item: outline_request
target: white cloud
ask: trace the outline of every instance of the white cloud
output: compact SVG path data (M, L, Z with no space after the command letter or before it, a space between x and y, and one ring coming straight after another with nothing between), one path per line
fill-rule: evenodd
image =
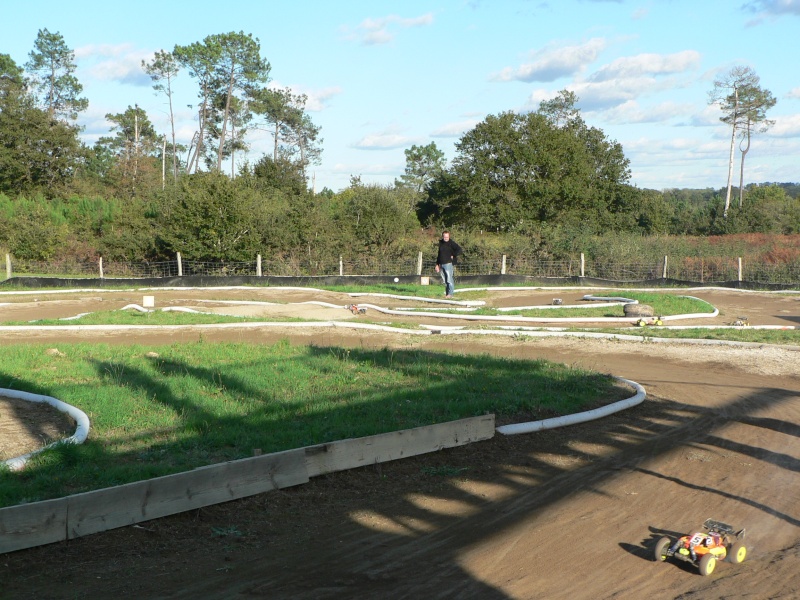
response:
M624 79L634 79L644 76L651 75L655 76L669 74L681 73L696 68L700 62L700 54L692 49L668 55L658 54L644 54L616 59L607 65L601 68L589 78L593 81L606 81Z
M642 123L661 123L690 114L694 107L690 104L681 104L667 101L648 107L641 107L636 101L630 100L604 112L603 117L610 122L619 124Z
M285 85L275 79L269 83L268 87L271 89L281 90L289 88L293 94L298 95L303 94L307 98L305 106L306 110L312 112L319 112L327 108L329 103L330 99L341 93L342 89L338 86L334 86L315 90L299 85Z
M475 127L479 121L474 119L467 120L449 123L438 128L431 133L431 137L448 138L460 137L464 133Z
M82 47L75 50L75 57L81 61L81 66L92 79L105 82L112 81L139 86L149 86L152 82L150 78L141 67L142 60L149 61L153 55L151 51L137 50L130 44L122 44L120 45L91 45Z
M391 132L384 132L382 133L368 134L352 145L355 148L366 150L389 150L409 147L415 144L424 143L424 139L417 137L411 137Z
M775 117L775 123L766 133L771 137L789 138L800 137L800 114Z
M695 112L687 121L679 124L682 125L696 127L715 126L720 125L720 118L723 114L717 105L707 105L699 112Z
M394 30L398 28L404 29L431 25L434 20L432 13L427 13L418 17L410 18L404 18L397 15L391 15L379 18L367 18L353 29L345 27L343 30L345 39L356 41L364 45L380 45L388 43L394 40L395 36Z
M791 90L787 93L785 97L788 99L800 99L800 87L796 87Z
M800 16L800 0L753 0L745 3L742 7L745 10L755 14L755 17L746 24L750 25L758 25L766 19L776 19L783 16Z
M510 81L514 80L526 82L551 82L561 78L574 75L583 71L587 65L595 61L600 52L606 48L607 44L606 40L602 38L593 38L580 45L565 46L549 45L532 53L530 62L525 63L517 67L506 67L489 78L495 81Z

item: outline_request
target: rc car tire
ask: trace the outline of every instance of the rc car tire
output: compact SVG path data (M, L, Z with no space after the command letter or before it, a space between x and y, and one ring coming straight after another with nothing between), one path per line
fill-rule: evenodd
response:
M701 576L708 576L714 571L716 564L716 558L711 554L706 554L701 557L698 565L699 571Z
M669 547L671 542L670 538L665 536L660 538L656 543L654 550L654 560L662 562L666 560L667 556L667 550Z
M736 564L738 564L744 561L747 553L747 550L743 542L737 541L729 549L727 557L729 562Z

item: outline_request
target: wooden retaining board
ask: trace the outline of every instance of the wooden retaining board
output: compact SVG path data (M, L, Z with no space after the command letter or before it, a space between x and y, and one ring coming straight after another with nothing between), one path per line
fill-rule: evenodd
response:
M360 438L343 440L305 448L306 458L306 466L309 477L400 459L462 445L492 438L495 431L495 418L493 414L449 422Z
M0 553L8 552L71 539L269 491L305 483L313 476L399 459L488 439L494 436L494 414L468 419L330 443L206 466L190 471L45 501L0 508Z
M293 450L206 466L190 471L75 495L68 497L68 535L69 539L245 497L276 489L308 483L302 450Z

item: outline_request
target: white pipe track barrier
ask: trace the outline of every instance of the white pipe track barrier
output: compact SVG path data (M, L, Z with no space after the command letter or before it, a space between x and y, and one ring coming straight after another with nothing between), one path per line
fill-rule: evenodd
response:
M81 410L56 398L22 391L0 388L0 396L36 403L45 403L70 416L76 423L76 429L73 435L26 454L2 461L0 464L7 466L12 471L21 470L31 457L48 449L60 444L82 444L86 439L90 429L90 422L88 416Z
M642 403L646 397L646 392L642 385L630 380L617 377L614 378L634 388L635 394L628 398L593 410L536 421L507 425L496 427L497 432L506 435L513 435L529 433L579 424L605 417L635 406Z

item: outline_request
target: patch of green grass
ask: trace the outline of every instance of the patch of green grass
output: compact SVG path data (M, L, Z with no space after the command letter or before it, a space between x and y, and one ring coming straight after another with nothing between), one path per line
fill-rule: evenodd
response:
M641 336L645 338L652 337L676 339L702 339L736 341L768 344L800 346L800 330L783 330L744 328L726 329L713 329L697 328L673 330L657 327L640 328L620 330L611 328L593 329L591 331Z
M115 310L94 312L80 317L66 320L62 319L45 319L33 321L8 321L4 325L35 325L39 326L66 325L145 325L154 326L177 325L190 325L251 322L290 322L311 321L315 319L303 319L295 317L242 317L227 315L191 313L176 311L157 311L145 313L131 310Z
M541 414L552 417L631 395L610 377L544 361L525 361L483 356L469 356L414 350L374 350L334 347L294 346L285 341L271 346L227 343L211 344L203 342L165 346L114 346L102 344L59 344L60 356L51 356L41 344L10 345L3 348L0 386L56 397L85 411L93 424L88 440L82 445L60 445L37 456L22 473L0 472L0 507L40 500L188 470L203 465L251 456L256 448L266 453L493 413L502 416Z

